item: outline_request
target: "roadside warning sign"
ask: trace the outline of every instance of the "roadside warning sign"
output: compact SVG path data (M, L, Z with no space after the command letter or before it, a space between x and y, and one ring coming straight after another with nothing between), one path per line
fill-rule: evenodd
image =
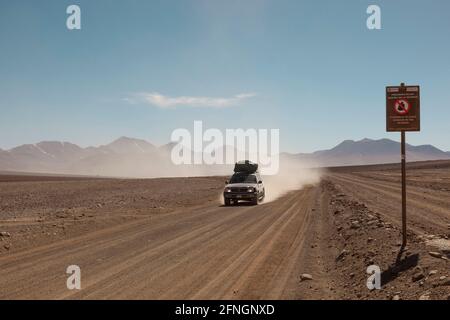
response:
M420 86L407 86L403 83L399 86L390 86L386 87L386 131L401 131L401 154L402 198L402 251L406 247L407 241L406 188L406 131L420 131Z
M420 131L420 86L390 86L386 88L386 131Z

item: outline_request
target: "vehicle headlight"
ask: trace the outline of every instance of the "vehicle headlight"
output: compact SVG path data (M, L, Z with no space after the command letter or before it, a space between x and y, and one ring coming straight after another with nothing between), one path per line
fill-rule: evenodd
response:
M231 192L231 188L227 187L226 187L224 191L225 192Z
M255 189L253 188L249 188L248 187L247 192L251 193L255 191Z

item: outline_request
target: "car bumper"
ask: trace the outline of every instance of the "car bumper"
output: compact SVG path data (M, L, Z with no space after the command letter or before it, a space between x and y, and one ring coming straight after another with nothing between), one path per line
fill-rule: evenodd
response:
M224 197L225 199L242 200L249 200L254 199L257 197L257 193L224 193Z

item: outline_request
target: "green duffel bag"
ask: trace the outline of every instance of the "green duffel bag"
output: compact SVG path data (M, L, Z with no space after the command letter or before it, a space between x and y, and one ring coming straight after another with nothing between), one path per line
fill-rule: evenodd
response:
M250 161L248 160L244 160L246 161L240 161L236 162L234 169L234 172L239 172L254 173L256 172L258 168L258 164Z

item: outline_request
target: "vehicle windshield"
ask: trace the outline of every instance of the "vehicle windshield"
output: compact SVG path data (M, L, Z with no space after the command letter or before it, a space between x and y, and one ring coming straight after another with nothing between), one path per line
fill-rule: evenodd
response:
M235 174L231 177L230 182L231 184L236 183L257 183L257 179L255 175L251 174L246 174L238 173L240 174Z

